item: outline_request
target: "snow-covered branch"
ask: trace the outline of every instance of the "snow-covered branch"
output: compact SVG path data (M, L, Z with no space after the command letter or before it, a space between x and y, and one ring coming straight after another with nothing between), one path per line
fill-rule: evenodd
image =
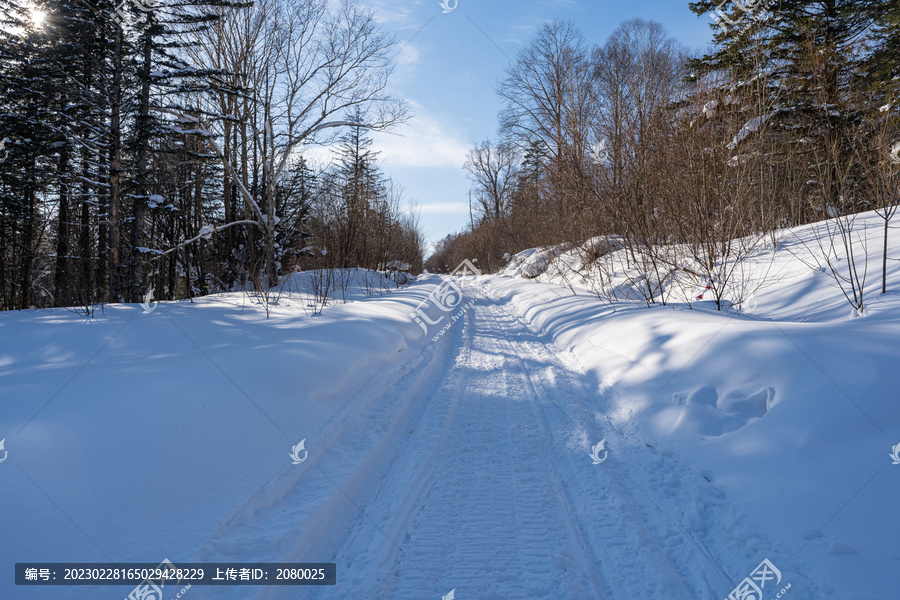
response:
M159 253L159 256L164 256L201 239L209 239L213 234L237 225L254 225L258 227L263 227L262 223L256 220L250 219L245 220L237 221L221 225L208 225L202 228L199 234L189 239L182 242L166 251Z

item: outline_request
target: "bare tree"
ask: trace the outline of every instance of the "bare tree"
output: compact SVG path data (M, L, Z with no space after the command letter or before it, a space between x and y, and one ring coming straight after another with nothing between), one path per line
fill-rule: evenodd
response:
M637 160L631 166L639 172L646 172L642 164L655 149L652 139L662 113L673 103L683 96L684 63L688 52L658 23L635 18L620 25L610 36L604 45L596 48L592 54L594 97L597 107L596 118L592 121L594 142L600 146L608 164L611 181L614 187L620 186L628 163Z
M662 180L669 176L667 150L672 143L672 125L677 117L670 107L684 96L684 70L685 50L657 23L637 19L625 22L611 35L605 44L592 52L594 97L597 110L592 125L594 174L593 191L611 229L623 237L626 243L626 256L636 272L632 285L648 304L660 300L665 304L667 287L677 270L676 261L669 255L672 248L666 242L669 235L661 191Z
M674 264L685 272L698 276L707 285L718 309L722 309L726 301L741 308L763 282L749 280L750 271L745 262L761 247L769 232L770 223L766 218L767 156L759 140L767 139L765 121L746 120L747 109L762 101L751 89L740 90L736 85L727 86L717 82L698 82L695 101L675 124L665 177L660 183L664 196L665 218L672 234L671 240L677 247Z
M499 221L505 213L513 191L518 171L519 155L512 144L504 142L495 145L488 139L471 149L468 153L465 167L476 186L477 199L481 207L482 214L486 217Z
M815 238L814 244L806 246L812 259L806 259L830 275L857 314L864 314L869 255L867 223L858 214L874 207L862 181L878 174L866 173L865 150L860 151L859 140L870 134L864 121L836 118L820 135L822 140L812 146L809 153L811 158L806 169L809 209L822 220L812 225ZM820 104L825 105L828 113L840 116L856 113L860 106L868 101L865 88L856 81L847 82L839 103L824 104L832 99L828 94L829 88L822 82L830 82L836 75L837 66L830 63L811 42L807 42L806 49L812 72L818 74L817 85ZM859 43L855 49L847 48L845 52L864 52L863 46Z
M500 128L505 137L524 154L539 147L548 178L549 194L555 203L555 217L558 233L582 230L585 224L584 214L589 208L585 182L591 112L591 70L588 50L581 34L571 22L554 21L543 26L534 40L520 52L514 64L507 69L506 75L496 90L505 105L500 115Z
M238 76L234 98L225 98L225 106L236 106L241 112L217 115L217 132L208 134L208 141L223 162L229 182L244 201L245 218L225 223L224 227L252 222L263 234L262 278L269 287L277 282L276 237L279 217L276 213L276 186L301 146L330 140L329 131L346 126L362 126L374 130L385 129L403 120L408 113L402 100L386 93L387 81L393 69L390 50L395 41L380 30L371 11L355 0L343 0L337 3L326 0L264 0L258 7L228 10L218 27L207 34L195 59L202 61L210 54L214 64L228 64ZM352 123L343 116L358 109L371 117L367 123ZM240 152L229 135L240 136ZM233 27L246 33L247 37L233 35ZM255 166L252 179L247 172Z

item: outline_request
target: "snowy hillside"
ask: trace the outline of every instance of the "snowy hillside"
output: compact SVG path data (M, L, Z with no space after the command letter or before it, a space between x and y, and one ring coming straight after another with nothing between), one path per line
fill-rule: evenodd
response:
M900 266L889 262L888 294L880 296L872 274L865 316L856 318L830 276L798 259L808 248L810 227L782 233L777 249L761 246L751 259L754 303L719 311L700 296L704 285L686 278L666 306L598 300L596 279L571 264L561 271L537 250L520 255L503 275L445 281L433 275L392 293L352 294L356 301L313 311L300 281L289 286L269 317L250 296L236 293L150 306L108 305L91 320L65 309L0 313L0 434L7 456L0 466L0 597L22 599L125 598L132 586L14 586L14 562L335 562L337 586L190 587L182 596L189 599L283 599L316 598L468 599L571 598L722 600L767 559L780 577L764 581L764 598L889 600L900 586L900 524L895 505L900 493L900 465L889 456L900 440L900 408L895 393L900 331ZM617 279L606 283L629 298L625 264ZM880 247L880 221L869 215L872 249ZM889 255L900 259L900 241L892 231ZM872 273L881 259L872 251Z

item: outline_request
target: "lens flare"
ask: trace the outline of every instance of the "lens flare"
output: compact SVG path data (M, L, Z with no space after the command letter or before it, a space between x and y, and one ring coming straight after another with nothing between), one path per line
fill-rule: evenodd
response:
M30 10L29 14L32 26L36 28L41 28L46 20L47 14L42 10L36 7Z

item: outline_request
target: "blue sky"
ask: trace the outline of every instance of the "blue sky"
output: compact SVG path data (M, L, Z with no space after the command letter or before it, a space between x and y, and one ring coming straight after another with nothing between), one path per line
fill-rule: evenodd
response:
M673 37L692 48L702 49L712 40L708 17L698 18L688 10L688 0L524 0L459 1L455 10L445 14L438 0L368 0L384 28L397 36L397 67L391 83L393 91L407 98L415 116L393 134L376 134L375 142L384 172L404 188L407 199L417 204L428 244L465 227L469 219L467 198L470 183L462 167L467 149L480 140L496 137L496 118L500 105L494 90L506 67L542 24L556 18L571 20L582 30L589 45L601 44L622 21L637 17L661 22Z

